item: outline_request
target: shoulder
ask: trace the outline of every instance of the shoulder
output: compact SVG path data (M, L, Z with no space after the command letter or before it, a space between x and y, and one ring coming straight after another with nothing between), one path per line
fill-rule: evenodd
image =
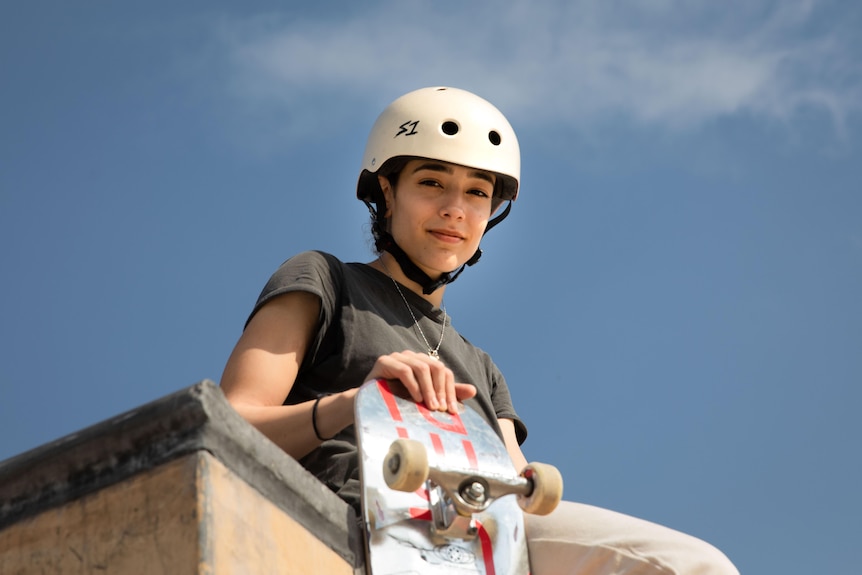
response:
M345 264L333 255L319 251L304 251L293 256L281 264L271 277L267 285L269 289L277 288L288 284L305 284L326 283L334 278L342 276Z
M335 267L342 267L346 265L335 256L326 252L315 250L308 250L297 254L284 261L278 269L304 267L318 267L322 268Z
M307 251L296 254L282 263L270 277L261 292L248 320L267 303L284 294L300 291L310 293L318 297L324 306L331 306L341 288L343 281L345 265L333 255L318 251Z

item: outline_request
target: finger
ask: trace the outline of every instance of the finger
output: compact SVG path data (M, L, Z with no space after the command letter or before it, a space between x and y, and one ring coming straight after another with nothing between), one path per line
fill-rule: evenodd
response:
M379 357L368 377L373 379L380 378L389 380L398 381L403 389L407 392L412 400L418 403L423 401L421 386L414 374L414 369L409 362L410 358L400 353L395 353Z
M420 384L420 388L426 405L429 409L440 411L447 411L451 403L455 398L454 389L454 373L442 362L423 353L411 352L404 352L405 356L409 359L414 367L414 375Z
M455 379L454 372L438 360L432 360L430 365L437 395L438 407L438 411L449 411L453 413L457 413L457 398L455 390Z
M414 366L414 374L420 386L422 397L426 406L431 410L439 410L438 390L439 383L439 372L431 365L421 358L419 358Z
M437 371L440 364L425 354L405 350L407 351L394 353L389 356L398 370L398 376L403 384L409 391L414 401L425 404L431 410L439 409L437 392L439 375Z
M448 410L450 413L454 414L458 413L458 400L456 392L456 386L454 376L450 369L446 382L446 396L445 401L442 405L444 410Z
M455 394L459 401L463 401L474 397L477 395L477 391L476 387L470 384L456 383L455 386Z
M440 361L422 353L406 350L379 357L368 378L377 377L393 380L397 379L408 393L412 399L418 403L424 403L428 409L443 411L451 410L454 414L457 404L457 394L455 390L454 373Z

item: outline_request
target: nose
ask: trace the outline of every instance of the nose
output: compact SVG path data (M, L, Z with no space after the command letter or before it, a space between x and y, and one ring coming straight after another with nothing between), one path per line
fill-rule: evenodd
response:
M463 192L459 190L452 190L442 196L443 200L440 213L444 218L453 218L457 220L463 220L465 216L465 210Z

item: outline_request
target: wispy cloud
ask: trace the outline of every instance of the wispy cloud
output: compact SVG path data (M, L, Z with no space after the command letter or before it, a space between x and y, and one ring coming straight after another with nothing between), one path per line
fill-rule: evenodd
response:
M492 1L467 3L385 0L351 16L297 21L274 14L241 21L222 20L218 33L229 60L233 93L251 103L289 106L302 99L348 94L352 98L385 102L410 88L443 83L472 89L494 101L510 115L522 115L536 121L586 123L625 116L633 121L684 129L727 115L748 114L782 120L792 119L803 108L825 111L838 129L862 107L862 64L854 27L835 13L836 6L810 0L726 2L709 7L676 0L624 3L599 0L517 1L503 7Z

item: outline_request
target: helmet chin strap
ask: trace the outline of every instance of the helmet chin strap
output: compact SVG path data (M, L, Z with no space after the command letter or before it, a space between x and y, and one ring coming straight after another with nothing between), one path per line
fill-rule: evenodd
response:
M464 266L455 271L441 274L436 280L432 278L416 265L403 250L397 244L392 236L387 232L383 232L377 243L378 250L383 250L391 254L397 261L402 271L408 278L421 286L424 294L429 295L441 287L455 280L462 270Z
M479 247L471 258L458 269L441 274L437 279L432 278L416 265L397 243L391 235L380 226L377 212L370 203L365 202L377 222L378 230L375 241L378 250L390 253L396 260L405 276L421 286L425 295L429 295L441 287L455 281L467 266L473 266L479 261L482 255L482 251ZM503 220L510 213L512 201L509 201L505 209L496 217L489 221L483 235Z

